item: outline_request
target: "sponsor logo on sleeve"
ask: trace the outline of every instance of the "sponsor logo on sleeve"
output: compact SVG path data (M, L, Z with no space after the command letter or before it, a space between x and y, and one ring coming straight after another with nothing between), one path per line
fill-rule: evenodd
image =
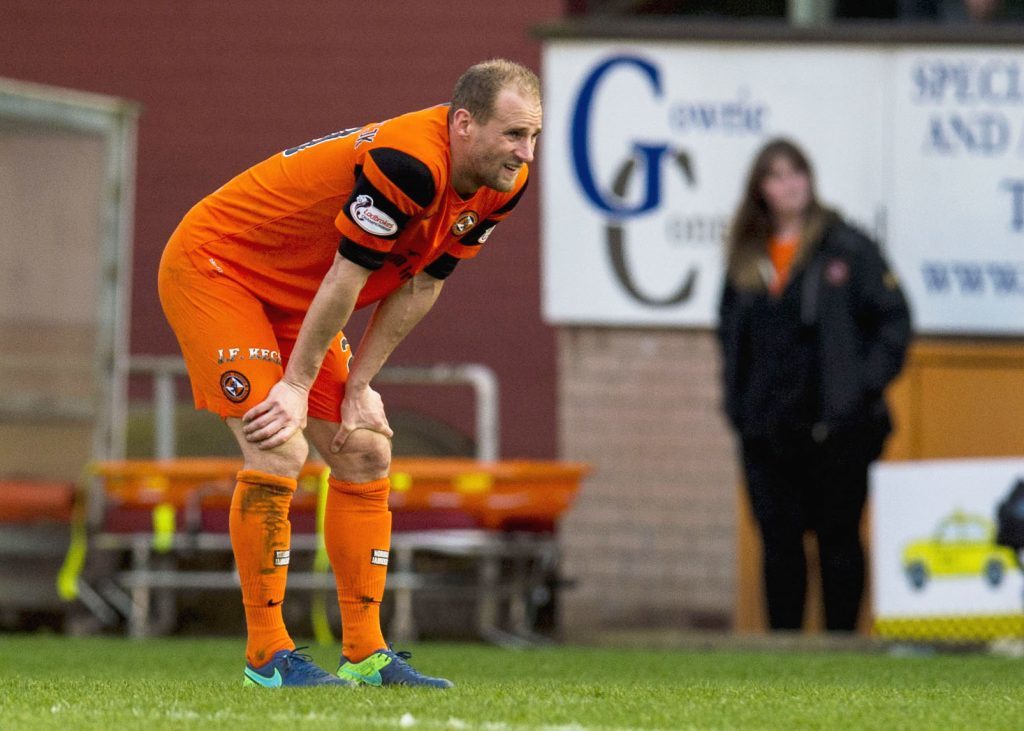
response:
M371 558L370 562L374 565L387 566L389 561L389 553L387 550L377 549L373 549L371 553Z
M366 232L376 236L387 236L395 233L399 229L395 220L374 205L373 197L361 193L351 204L349 211L355 223Z

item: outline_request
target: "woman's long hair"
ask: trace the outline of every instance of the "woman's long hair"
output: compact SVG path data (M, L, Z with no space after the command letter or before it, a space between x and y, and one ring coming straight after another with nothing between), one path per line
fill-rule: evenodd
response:
M810 184L810 200L805 212L800 241L794 265L805 257L811 245L819 239L827 226L837 215L821 204L817 197L813 170L807 156L797 144L786 138L775 138L766 143L756 155L747 179L742 200L734 216L727 238L727 277L732 285L742 290L765 290L768 284L761 272L762 263L765 259L768 243L774 232L774 223L771 211L762 193L762 185L776 159L786 157L797 170L806 174Z

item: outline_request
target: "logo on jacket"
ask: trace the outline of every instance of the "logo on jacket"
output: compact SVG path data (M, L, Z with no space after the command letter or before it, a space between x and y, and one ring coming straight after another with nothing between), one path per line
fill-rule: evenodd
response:
M460 215L454 223L451 229L453 236L460 237L474 227L479 219L478 214L473 211L469 211Z
M832 286L836 287L843 286L848 281L850 274L849 266L846 261L839 259L834 259L829 261L826 267L825 272L826 281Z
M230 401L237 403L244 401L250 393L250 384L248 379L244 375L239 372L233 371L227 371L220 377L220 385L223 392Z
M392 218L375 206L373 198L365 194L359 194L350 206L349 211L354 222L365 231L375 236L387 236L395 233L398 229L397 223Z

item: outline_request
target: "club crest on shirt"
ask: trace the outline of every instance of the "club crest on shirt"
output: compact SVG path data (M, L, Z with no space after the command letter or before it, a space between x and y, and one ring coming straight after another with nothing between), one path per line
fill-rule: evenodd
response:
M825 271L825 276L828 283L833 286L838 287L843 285L848 281L850 274L849 265L844 260L838 259L833 259L827 265Z
M454 223L451 230L454 236L459 237L466 233L475 226L479 219L479 215L473 211L468 211L461 214Z
M243 374L237 371L232 370L224 372L220 379L220 385L223 392L230 401L237 403L244 401L250 393L250 382Z
M351 204L349 211L354 222L362 229L374 236L387 236L393 234L399 229L394 219L375 206L373 198L365 194L359 194Z

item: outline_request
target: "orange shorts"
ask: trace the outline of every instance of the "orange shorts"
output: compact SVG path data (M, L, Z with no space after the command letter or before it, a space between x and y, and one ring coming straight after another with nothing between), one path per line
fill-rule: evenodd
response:
M277 310L229 274L215 262L197 266L182 245L180 230L171 238L161 258L158 281L160 300L167 318L178 339L190 377L196 408L209 410L223 417L240 417L264 399L273 385L279 381L295 343L304 314ZM317 378L309 392L309 417L338 422L352 350L340 331L331 343Z

